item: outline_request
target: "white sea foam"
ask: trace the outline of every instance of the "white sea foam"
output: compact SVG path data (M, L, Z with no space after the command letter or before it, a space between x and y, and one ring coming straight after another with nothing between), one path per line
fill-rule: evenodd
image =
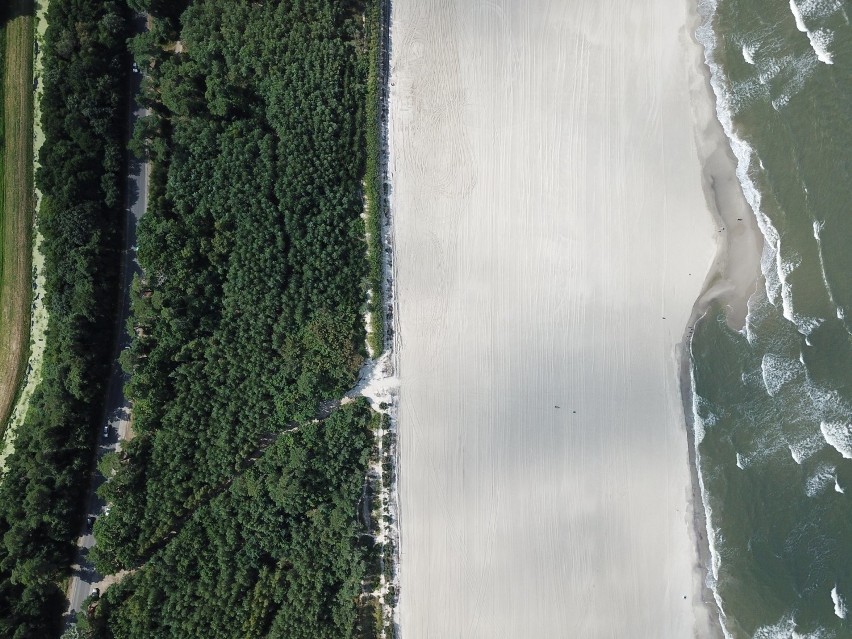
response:
M809 458L825 446L825 440L818 434L792 442L788 442L788 447L795 462L800 465Z
M809 31L807 35L814 51L820 61L826 64L833 64L833 55L827 48L832 44L834 37L833 33L828 29L822 28L813 31Z
M827 422L823 421L820 425L820 429L826 442L834 448L846 459L852 459L852 425L847 423L833 422Z
M768 353L764 355L761 366L764 385L768 394L774 397L782 387L794 379L802 373L804 369L800 362L794 359L777 355L772 353Z
M760 437L754 442L752 451L746 454L737 453L737 465L740 469L744 470L755 464L774 457L782 450L787 448L779 434L780 428L777 426L761 433Z
M833 57L828 48L833 40L833 33L828 29L824 28L808 29L805 19L810 20L822 18L842 9L842 5L838 2L822 0L802 0L798 3L794 0L790 0L790 9L793 14L797 29L801 32L806 34L813 50L819 60L826 64L833 64Z
M755 43L751 45L743 45L742 50L743 58L748 64L755 65L755 60L753 56L758 47Z
M844 494L846 490L842 487L840 485L837 477L835 477L834 489L836 493Z
M747 303L747 311L743 327L739 332L744 335L751 346L755 346L760 338L759 328L765 320L776 308L768 301L766 293L759 289L749 296ZM743 381L745 382L752 377L752 373L743 373Z
M754 639L828 639L825 630L820 628L813 632L804 634L797 632L796 627L796 623L792 615L787 615L781 619L778 623L772 625L760 627L751 638Z
M825 225L825 221L821 221L813 220L813 232L817 245L817 251L820 264L822 279L830 301L836 310L837 318L842 321L844 319L842 310L836 301L831 288L829 284L826 272L821 239L821 235Z
M817 59L812 55L788 58L767 64L760 74L757 84L752 81L735 84L728 83L721 68L714 58L717 43L712 24L712 18L716 11L718 0L701 0L698 8L703 21L696 31L696 38L704 47L706 63L711 71L711 83L716 99L717 116L729 140L737 161L737 174L744 194L752 210L765 241L761 266L768 298L774 305L780 298L784 315L806 337L823 321L819 318L806 317L795 312L791 287L787 280L790 273L799 263L782 259L781 241L780 234L766 214L761 210L761 195L751 174L755 158L762 171L762 163L752 147L738 135L733 123L733 115L738 108L759 95L764 95L760 87L783 70L791 77L778 100L777 109L788 101L790 97L801 90ZM800 7L791 0L791 7L796 15L802 15ZM751 50L744 47L744 56Z
M777 256L777 244L771 244L765 241L761 259L761 270L764 276L766 293L768 299L772 304L776 304L780 298L782 285L776 268Z
M741 380L744 385L748 386L755 385L763 383L762 378L762 373L758 370L747 372L741 373Z
M831 597L834 604L834 609L835 615L841 619L846 619L847 615L847 608L845 599L838 591L836 583L831 592Z
M811 417L825 421L831 421L836 417L848 415L850 412L850 408L837 391L823 388L813 383L808 383L804 387L807 396L813 406L813 410L807 414Z
M710 81L716 100L717 117L725 132L737 161L736 173L745 197L755 216L766 243L774 247L778 245L779 235L769 219L761 210L761 195L749 174L752 158L757 156L751 146L738 136L734 128L730 96L722 71L715 59L716 39L711 20L716 12L718 0L699 0L698 9L701 22L695 33L696 40L704 47L705 61L710 71ZM718 608L720 625L726 639L733 639L733 634L728 630L726 615L718 588L718 577L721 558L717 546L716 531L713 526L713 514L704 482L700 454L697 447L704 435L704 426L698 413L695 389L694 371L690 371L693 394L693 420L695 432L697 473L705 515L706 530L711 562L707 585L711 590ZM771 298L767 283L767 295Z
M781 59L768 57L762 60L758 68L758 81L763 84L767 84L779 74L788 62L792 60L792 56L787 56Z
M802 32L807 32L806 26L804 22L803 16L799 7L794 0L790 0L789 4L795 20L796 24L798 30Z
M703 439L707 425L699 413L699 401L703 401L696 393L694 366L690 365L690 379L692 394L692 407L693 427L695 434L695 460L700 493L705 515L705 528L710 558L710 564L705 583L712 593L719 612L719 618L720 626L726 639L733 639L733 635L728 631L726 623L726 616L718 589L718 580L721 558L719 553L717 536L721 536L718 530L713 527L712 523L713 517L712 510L703 477L699 444Z
M833 466L826 465L821 465L806 481L805 492L808 497L813 497L823 492L831 486L836 481L836 472Z
M763 83L761 83L759 77L754 77L732 83L731 88L731 107L736 112L740 111L749 106L758 102L766 102L770 96L769 88Z
M730 142L732 150L737 158L737 175L748 203L755 214L761 231L768 242L773 245L777 244L779 235L769 219L760 209L761 196L749 174L752 158L756 156L753 148L744 140L737 135L733 123L732 96L720 67L715 59L716 39L712 26L712 17L716 10L718 0L699 0L699 12L703 21L695 33L697 41L704 47L705 61L711 72L711 83L716 99L717 116Z
M779 82L784 82L776 98L771 101L773 108L780 110L789 103L792 97L800 93L819 62L817 55L811 51L799 56L785 56L777 60L775 65L767 65L766 71L761 73L759 77L761 81L768 82L777 76L780 81L774 85L777 89Z
M790 274L801 265L802 260L800 255L795 252L783 259L779 244L775 253L776 261L776 270L780 287L783 314L786 319L796 326L798 332L805 336L809 336L812 331L824 322L824 319L807 316L795 311L792 287L789 281Z

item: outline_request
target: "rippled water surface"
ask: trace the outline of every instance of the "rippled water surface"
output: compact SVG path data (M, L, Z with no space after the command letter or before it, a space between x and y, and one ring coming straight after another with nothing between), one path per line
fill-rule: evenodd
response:
M746 326L738 332L727 325L723 308L712 309L698 325L692 344L696 436L713 553L712 582L721 605L727 634L736 638L852 637L848 608L852 598L852 263L852 36L850 3L837 0L719 0L702 3L705 25L698 31L711 65L720 116L739 161L739 174L766 241L761 267L764 276L750 302Z

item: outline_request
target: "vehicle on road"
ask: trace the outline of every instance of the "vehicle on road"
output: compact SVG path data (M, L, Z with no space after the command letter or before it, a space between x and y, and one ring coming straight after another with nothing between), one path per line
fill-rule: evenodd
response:
M100 593L100 592L99 588L93 588L91 595L92 599L99 599Z
M96 516L92 515L88 515L86 519L86 527L87 533L92 533L94 524L96 520Z
M108 438L110 434L110 429L109 425L105 425L103 431L103 435L104 439Z
M132 69L134 73L140 73L139 67L138 66L136 62L133 62L132 65Z

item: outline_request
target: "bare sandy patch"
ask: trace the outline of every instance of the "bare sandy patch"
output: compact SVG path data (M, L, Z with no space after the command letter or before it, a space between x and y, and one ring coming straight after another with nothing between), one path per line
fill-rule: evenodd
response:
M678 382L682 341L720 240L728 233L724 219L710 214L737 208L713 201L731 154L703 142L713 125L713 107L686 3L519 0L395 0L391 26L390 172L395 233L396 348L401 389L398 415L401 584L400 621L403 638L644 637L680 639L713 634L702 586L704 572L695 535L688 439ZM707 285L748 289L754 275L744 271L741 278ZM747 253L754 242L745 228L728 244ZM736 199L726 188L717 197Z

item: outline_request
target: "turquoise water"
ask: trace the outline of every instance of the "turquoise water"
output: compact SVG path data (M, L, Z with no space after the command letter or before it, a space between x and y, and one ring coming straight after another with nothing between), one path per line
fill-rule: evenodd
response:
M739 176L765 239L761 281L750 301L746 326L737 331L728 326L722 305L711 309L697 325L691 346L696 440L713 563L708 580L720 604L722 622L728 637L838 639L852 636L852 448L852 154L852 4L838 0L702 0L703 24L698 33L712 70L719 114L739 161Z

